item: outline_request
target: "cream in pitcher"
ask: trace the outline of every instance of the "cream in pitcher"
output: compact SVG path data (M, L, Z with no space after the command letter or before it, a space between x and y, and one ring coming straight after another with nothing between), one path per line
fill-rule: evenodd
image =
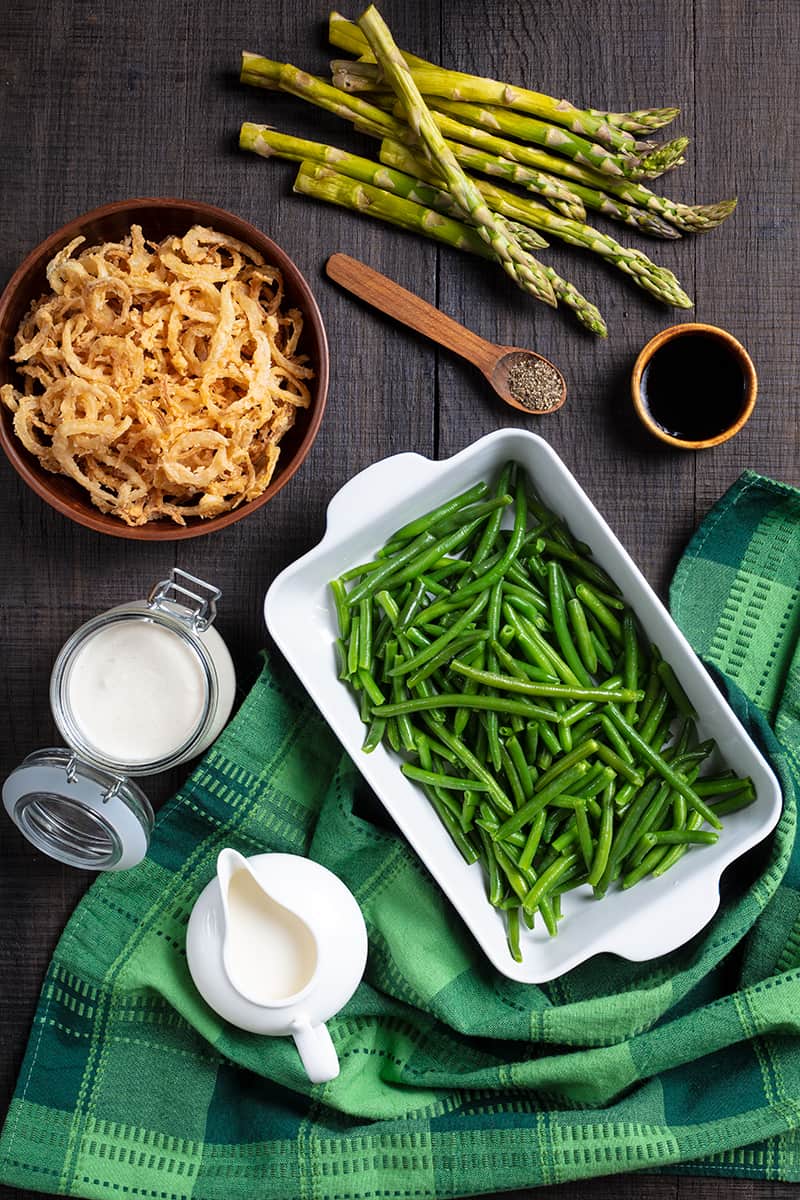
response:
M333 873L312 860L297 855L274 853L246 858L233 849L224 849L218 857L216 877L205 887L193 909L187 929L186 953L191 976L204 1000L227 1021L247 1031L273 1036L292 1036L309 1079L314 1083L328 1082L339 1074L338 1056L325 1024L352 996L363 974L367 952L366 926L355 898Z

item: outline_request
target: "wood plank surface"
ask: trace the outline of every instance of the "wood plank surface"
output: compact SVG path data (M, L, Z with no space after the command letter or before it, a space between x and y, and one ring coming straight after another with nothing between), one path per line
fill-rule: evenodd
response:
M55 741L47 689L52 661L68 634L87 617L146 591L176 563L218 584L225 592L218 624L236 660L241 695L256 675L258 650L266 641L261 615L263 595L274 574L320 539L327 500L350 476L377 458L408 449L443 458L502 425L531 428L548 438L662 595L683 546L701 517L746 466L800 484L796 390L800 369L797 329L800 322L797 133L787 117L795 110L800 4L735 0L511 0L386 0L382 7L400 43L445 65L525 82L582 104L614 108L676 102L684 109L675 131L691 136L690 158L664 189L690 202L741 196L737 215L714 233L664 244L618 233L675 270L696 302L696 317L728 328L748 345L760 374L760 399L751 422L733 442L701 455L671 451L645 436L633 416L626 385L636 351L675 316L589 254L558 246L548 259L602 308L610 327L607 343L586 335L567 313L538 306L485 263L291 194L292 164L260 161L236 150L237 127L246 118L369 153L367 142L330 117L291 98L238 85L238 55L246 47L323 72L328 58L325 3L276 0L265 9L229 0L18 0L5 10L0 38L0 283L30 249L63 221L107 201L140 195L181 195L222 205L265 229L296 261L318 295L332 350L329 406L319 438L297 477L258 514L215 536L178 545L126 543L79 528L46 507L0 461L0 560L3 564L0 636L5 668L0 677L0 774L4 777L30 751ZM500 406L478 374L467 365L349 298L322 276L323 262L336 249L362 259L493 341L531 347L559 364L568 381L568 404L552 417L529 419ZM39 855L4 821L0 835L0 1113L10 1098L44 970L60 930L88 879ZM633 1175L507 1195L519 1200L550 1196L566 1200L787 1200L798 1188L774 1183ZM180 774L146 783L156 803L176 787ZM0 1188L2 1200L34 1194Z

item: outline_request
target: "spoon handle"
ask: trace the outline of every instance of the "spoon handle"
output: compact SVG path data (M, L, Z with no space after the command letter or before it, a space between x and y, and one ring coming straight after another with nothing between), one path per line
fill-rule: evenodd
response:
M480 337L419 297L365 264L345 254L335 253L327 259L326 270L329 277L346 289L379 310L471 362L484 372L490 371L502 352L498 347Z

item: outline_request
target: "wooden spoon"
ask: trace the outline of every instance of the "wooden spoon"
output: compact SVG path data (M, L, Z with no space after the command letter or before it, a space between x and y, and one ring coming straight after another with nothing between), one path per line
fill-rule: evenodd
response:
M529 350L490 343L384 275L348 255L337 253L327 259L326 272L331 279L374 307L469 361L481 371L497 394L505 403L529 416L539 416L554 412L562 406L566 398L566 384L560 371L544 357ZM518 399L525 385L526 377L533 392L530 404ZM545 399L536 399L540 389ZM515 395L510 385L515 384Z

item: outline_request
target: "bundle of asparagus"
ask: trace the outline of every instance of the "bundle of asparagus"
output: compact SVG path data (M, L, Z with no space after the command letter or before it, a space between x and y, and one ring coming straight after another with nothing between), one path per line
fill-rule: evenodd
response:
M328 22L331 44L358 57L357 61L336 60L331 64L332 82L249 52L242 54L241 81L292 93L349 121L358 130L381 140L379 162L249 122L240 127L240 146L265 157L276 156L300 162L295 191L370 215L498 262L519 287L550 305L566 304L586 328L603 337L607 328L596 306L531 252L547 246L543 233L593 251L628 275L636 284L667 304L687 308L693 304L672 272L586 223L587 208L662 239L715 228L734 210L736 199L710 205L685 205L653 192L646 183L683 162L688 139L681 137L657 146L649 136L679 115L676 107L617 113L582 108L524 88L448 70L399 49L375 6L370 6L355 25L335 11ZM508 190L478 176L489 176L522 189Z

